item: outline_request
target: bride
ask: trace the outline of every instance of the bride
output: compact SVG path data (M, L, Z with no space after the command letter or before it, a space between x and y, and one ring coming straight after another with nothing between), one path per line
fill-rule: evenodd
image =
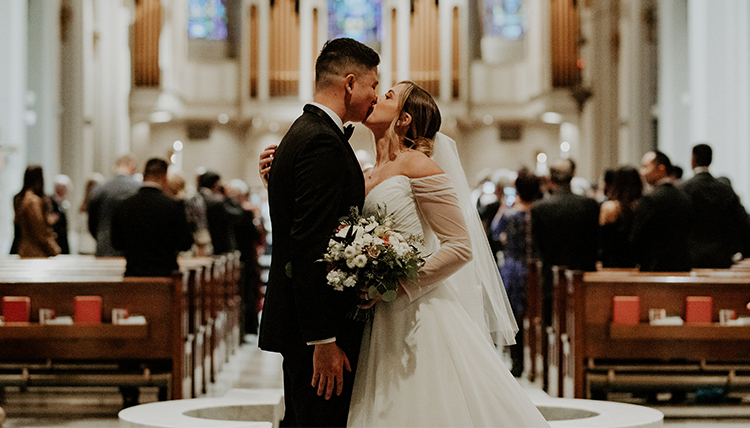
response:
M445 426L544 427L549 426L496 353L492 340L510 344L517 329L476 212L469 199L469 189L453 141L438 132L441 122L439 110L429 93L409 81L400 83L379 98L372 112L363 123L375 135L377 158L375 166L365 173L367 194L363 210L364 215L374 214L378 205L385 206L395 221L394 229L425 238L424 254L429 254L416 283L402 281L397 300L387 303L368 301L366 306L375 305L374 316L365 327L347 426Z

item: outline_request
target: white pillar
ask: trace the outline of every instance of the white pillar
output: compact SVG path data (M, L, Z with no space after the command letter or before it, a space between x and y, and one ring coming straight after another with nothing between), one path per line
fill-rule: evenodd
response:
M692 145L701 142L709 143L714 150L714 161L710 169L715 176L726 176L731 179L736 192L741 196L746 207L750 206L750 111L750 3L744 0L727 0L719 2L711 0L690 0L688 4L690 115L690 142L681 150L689 152Z
M382 27L382 39L380 56L381 62L379 68L379 92L384 92L394 84L392 69L394 55L393 50L393 22L392 18L394 9L398 12L398 0L387 0L383 2L381 15L382 19L381 23Z
M0 254L7 254L13 237L13 195L21 190L23 175L26 165L26 126L24 118L27 65L27 0L8 0L3 2L3 9L0 15L0 56L4 64L0 67Z
M300 0L299 5L300 34L299 98L301 102L307 102L312 101L314 94L314 62L318 52L321 49L328 37L327 22L327 2L324 0ZM313 18L315 9L317 9L317 21L318 26L317 31L318 36L317 40L313 40Z
M59 119L60 76L59 72L60 58L60 0L29 0L28 7L29 18L28 39L28 86L27 107L28 141L27 148L28 162L42 165L47 179L47 191L52 191L51 178L60 172Z
M652 0L620 0L620 68L619 72L620 118L621 126L619 142L620 146L620 162L625 163L638 163L644 153L653 149L654 140L652 118L652 107L655 101L654 75L656 62L655 41L649 40L648 27L645 18L652 4Z
M453 90L452 92L453 77L452 73L453 53L453 15L454 1L442 1L439 5L440 48L440 101L445 102L451 102Z
M690 143L690 125L688 55L688 0L659 0L659 36L658 116L658 145L660 150L670 154L671 161L687 169L690 165L690 152L684 148Z
M76 0L62 0L63 14L66 18L61 32L62 36L60 47L61 62L60 67L61 82L60 87L60 130L61 170L77 184L70 198L74 206L82 199L85 180L94 170L94 141L90 116L86 116L94 110L90 89L93 85L84 83L84 35L83 28L84 2ZM99 172L108 173L109 170Z

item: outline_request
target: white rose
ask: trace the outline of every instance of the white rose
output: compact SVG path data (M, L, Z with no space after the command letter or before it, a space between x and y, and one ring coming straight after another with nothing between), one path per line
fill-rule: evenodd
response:
M359 268L363 268L367 265L367 260L366 256L359 254L361 255L356 256L354 260L354 264Z
M346 262L347 266L351 269L354 269L356 265L355 262L355 258L349 258L351 259L347 259Z
M344 256L347 260L351 259L356 256L358 252L355 246L354 245L350 245L345 248L344 252Z
M355 286L357 281L357 276L355 275L351 275L353 276L350 276L343 281L343 285L350 288Z

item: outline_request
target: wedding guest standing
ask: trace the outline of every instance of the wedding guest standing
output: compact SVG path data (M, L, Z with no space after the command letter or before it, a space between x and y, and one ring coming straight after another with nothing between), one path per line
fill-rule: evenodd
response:
M668 156L658 151L650 151L643 156L640 173L644 181L652 187L652 191L641 198L635 213L631 234L633 253L641 271L689 271L692 267L688 239L693 220L692 205L689 197L675 186L668 174L671 169L671 162Z
M60 253L60 248L55 240L55 235L50 224L49 219L51 212L50 202L44 193L44 182L42 166L36 165L30 165L25 171L22 190L14 198L15 222L18 227L19 234L18 239L18 253L20 257L47 257L54 256Z
M552 310L553 285L552 278L552 266L564 266L568 268L589 271L595 270L597 255L597 242L599 206L594 199L574 194L571 189L571 182L575 168L574 163L568 159L559 159L550 166L549 185L551 197L534 203L531 209L533 243L538 250L542 264L543 288L543 319L546 325L550 325Z
M528 271L528 261L530 257L530 211L532 203L541 198L540 178L525 168L518 172L518 176L515 182L516 198L512 208L503 213L493 234L504 244L504 257L500 272L519 330L516 336L516 344L510 347L512 366L511 372L514 377L521 377L524 367L523 344L523 320L526 310L526 282Z
M695 175L680 187L690 196L695 216L689 239L689 247L694 268L729 268L733 263L733 256L740 251L746 257L750 248L750 225L747 214L738 197L730 186L715 178L708 170L712 160L712 148L705 144L699 144L693 147L691 165Z
M138 192L118 205L112 220L112 243L115 248L123 252L127 262L125 276L171 276L174 271L178 269L177 256L179 252L189 249L192 244L192 237L188 228L183 201L174 200L163 192L167 187L167 163L164 159L154 158L147 162L144 172L144 182Z
M60 174L55 177L54 182L54 192L50 199L52 216L52 228L56 235L56 241L60 247L62 254L70 254L70 248L68 238L68 223L67 212L70 206L70 202L66 199L71 186L71 179L66 175Z
M612 181L608 188L608 200L601 205L599 220L599 258L603 267L622 268L631 268L636 266L635 260L630 243L630 232L632 227L635 210L643 192L643 184L638 170L630 166L623 166L613 172Z
M95 255L99 257L123 257L122 253L114 248L111 242L111 222L115 208L118 204L138 191L140 184L132 178L136 170L136 164L134 158L127 154L117 159L115 166L115 177L96 189L88 207L88 220L89 230L96 240L97 244Z
M104 181L104 177L99 173L94 173L88 178L84 187L84 197L78 209L78 221L76 222L77 238L77 254L91 255L95 254L96 248L96 240L90 232L88 228L88 213L89 205L97 186Z

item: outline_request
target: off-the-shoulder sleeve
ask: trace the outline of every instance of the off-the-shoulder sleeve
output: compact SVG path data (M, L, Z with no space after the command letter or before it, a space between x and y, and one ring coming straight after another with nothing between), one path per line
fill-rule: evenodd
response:
M431 290L436 284L452 275L472 259L471 242L465 220L454 187L446 174L439 174L417 179L411 179L411 186L417 206L423 218L435 234L439 241L440 247L435 253L428 257L419 272L418 279L416 283L405 280L400 281L410 299L413 301Z

